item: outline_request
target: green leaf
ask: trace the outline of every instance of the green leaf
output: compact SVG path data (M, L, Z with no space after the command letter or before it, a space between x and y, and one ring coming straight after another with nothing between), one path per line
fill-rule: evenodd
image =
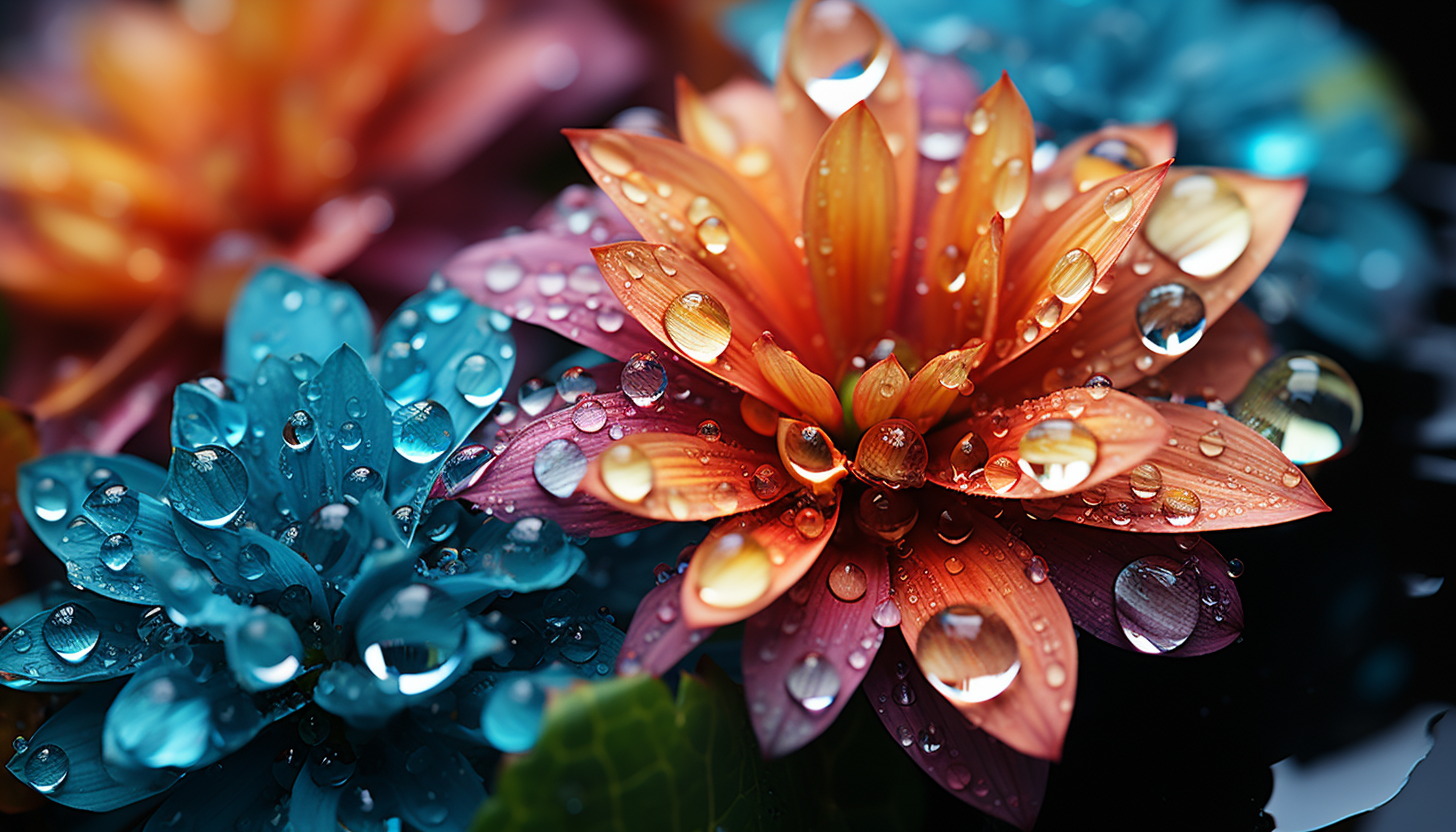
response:
M872 829L882 832L920 828L925 778L889 739L863 699L857 696L826 735L799 752L773 762L763 760L749 723L741 688L710 662L702 664L697 675L683 674L675 700L662 681L646 676L619 678L574 688L552 701L538 745L502 771L494 794L475 819L474 832L575 832L669 830L673 832L741 832L816 829Z

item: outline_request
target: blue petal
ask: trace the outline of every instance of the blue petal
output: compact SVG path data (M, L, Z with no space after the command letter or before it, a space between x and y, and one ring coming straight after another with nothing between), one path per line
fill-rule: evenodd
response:
M295 781L289 806L288 823L292 832L333 832L337 829L336 816L343 790L342 786L321 786L318 781L327 779L318 773L319 763L310 758Z
M269 356L259 363L244 401L248 423L246 434L240 450L249 470L249 513L259 517L267 517L283 510L292 510L278 499L282 489L282 478L277 465L279 449L283 446L281 430L288 417L297 409L298 386L312 376L300 380L293 370L301 366L287 362L275 356Z
M487 796L481 777L464 757L439 739L421 733L392 739L390 752L385 755L389 777L397 797L398 807L407 826L426 832L439 832L468 829L477 809Z
M225 370L234 379L251 379L255 367L269 354L285 358L298 354L323 358L345 343L365 351L372 346L372 324L367 308L356 292L346 284L323 281L291 270L283 266L275 265L262 268L248 282L235 300L228 319L225 341Z
M200 384L188 382L178 386L174 392L174 406L171 427L172 444L176 446L192 449L207 445L219 445L236 446L243 440L247 423L247 413L243 404L231 398L226 398Z
M132 673L139 664L155 653L156 647L143 641L137 629L147 609L92 596L83 600L69 600L43 611L14 627L0 642L0 672L20 678L6 682L9 687L26 687L33 683L58 684L101 681Z
M16 753L8 765L9 770L22 782L35 786L25 774L27 765L37 753L52 745L63 751L67 760L65 778L52 790L45 793L48 799L69 807L95 812L106 812L131 804L166 790L179 778L179 773L165 770L134 772L111 768L102 759L102 733L106 714L120 685L109 683L96 686L67 705L41 726L29 740L26 753Z
M269 745L265 737L227 758L205 769L187 775L150 818L143 832L170 832L179 827L194 830L226 829L240 823L242 819L263 818L277 807L285 792L275 781L272 770L277 745Z
M528 517L509 524L501 522L482 522L466 544L476 555L466 574L443 580L452 581L471 579L487 583L493 588L524 592L556 587L566 582L581 566L585 558L581 549L569 542L560 527L547 519Z
M77 452L69 452L47 456L25 463L18 470L18 502L24 516L41 540L54 551L68 524L82 514L85 500L95 488L107 483L121 483L140 493L155 495L160 494L166 475L164 470L147 461L127 456L104 457Z

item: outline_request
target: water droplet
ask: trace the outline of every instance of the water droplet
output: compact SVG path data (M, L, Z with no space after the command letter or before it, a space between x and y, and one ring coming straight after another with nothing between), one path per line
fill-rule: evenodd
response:
M108 534L126 532L135 524L139 511L139 500L135 493L119 482L103 484L94 489L83 502L83 513L103 532Z
M1196 579L1190 573L1184 573L1182 563L1171 558L1155 555L1136 560L1126 566L1118 575L1114 589L1115 610L1124 633L1133 646L1143 653L1162 653L1178 648L1192 633L1198 620L1198 591Z
M392 416L392 433L395 450L406 459L417 464L427 464L437 459L449 449L453 441L453 427L448 413L444 407L433 401L422 401L400 407Z
M667 375L663 366L650 353L639 353L632 356L624 365L620 379L620 388L637 407L648 407L658 402L665 393L667 386Z
M1115 222L1124 222L1130 215L1133 208L1133 200L1128 189L1118 186L1109 191L1104 199L1103 206L1104 212L1109 219Z
M441 324L448 323L458 317L464 306L464 297L459 290L452 288L446 288L436 292L428 298L424 306L425 314L431 321Z
M1096 276L1096 263L1086 251L1079 248L1068 251L1053 266L1048 282L1048 288L1057 298L1066 303L1075 303L1080 301L1090 292Z
M1363 418L1363 401L1351 377L1334 361L1317 353L1301 352L1283 355L1262 367L1229 409L1233 416L1276 445L1295 464L1315 463L1336 456L1348 448L1358 434ZM1296 487L1301 477L1295 469L1292 483L1286 482L1286 487Z
M710 254L718 255L725 252L730 241L730 237L727 225L718 216L709 216L697 225L697 239Z
M597 389L596 381L589 371L581 367L571 367L562 373L556 384L557 393L567 404L573 404L579 401L582 397L594 394Z
M622 177L631 172L635 165L635 159L632 152L622 139L610 134L605 134L592 141L588 149L591 159L612 175Z
M683 354L701 363L712 364L723 354L730 342L731 326L727 310L717 299L704 292L694 291L683 294L670 303L664 314L663 324L670 343Z
M363 502L369 494L383 496L384 486L382 475L367 466L357 466L347 473L342 484L343 495L347 501L357 505Z
M593 626L585 622L577 622L568 626L558 642L562 657L568 661L583 664L591 661L599 652L601 644L601 636Z
M947 162L959 159L967 145L968 139L966 131L962 129L950 130L925 130L921 132L917 144L920 153L933 161Z
M1225 451L1226 443L1223 434L1216 428L1208 431L1199 438L1198 445L1201 453L1206 456L1212 458L1219 456Z
M346 402L346 411L351 418L356 419L364 418L367 412L367 408L363 402L356 396L350 396Z
M824 710L832 705L840 692L841 682L838 674L831 662L817 653L809 653L798 660L785 677L785 686L790 696L808 711L816 713Z
M37 482L32 492L32 501L36 515L43 521L54 522L63 519L69 511L70 499L67 487L53 478L47 477Z
M232 520L244 504L248 491L249 478L244 463L230 450L220 446L205 446L193 452L183 448L174 448L163 495L176 510L192 521L211 528L219 528Z
M538 416L550 406L556 395L555 385L541 378L531 378L523 381L518 389L518 400L521 410L531 417Z
M25 763L24 772L26 781L37 791L43 794L49 794L61 787L69 774L69 759L64 750L53 744L46 744L36 749Z
M968 126L972 134L979 136L985 134L989 128L990 122L990 115L987 110L978 106L968 119Z
M651 461L644 452L630 444L618 444L607 449L599 458L600 474L603 484L612 495L626 502L635 503L642 501L652 489L654 474Z
M946 770L946 783L947 787L954 791L963 791L971 781L971 772L967 767L959 763L955 763L948 766Z
M1061 663L1055 661L1047 665L1045 672L1045 679L1047 686L1054 689L1062 687L1066 683L1068 676L1066 669Z
M243 546L239 553L238 570L241 577L249 581L254 581L263 577L271 566L271 558L267 549L257 543L248 543Z
M756 469L751 480L751 487L756 497L761 500L768 501L777 495L783 487L782 478L778 469L768 464L763 464Z
M1007 219L1014 217L1019 211L1025 200L1029 190L1030 180L1030 170L1025 160L1021 158L1011 158L1002 165L993 184L992 195L992 202L997 212Z
M336 438L339 447L344 450L351 451L359 447L363 440L363 435L361 427L357 422L350 420L340 425Z
M48 647L61 659L72 664L79 664L91 655L99 640L99 627L95 615L82 605L74 602L61 605L53 611L42 626L42 636Z
M456 391L470 404L482 408L489 408L499 401L504 392L506 379L499 366L494 360L482 354L475 354L467 357L460 363L455 382Z
M914 499L905 493L880 487L876 487L863 492L860 497L855 518L857 526L866 533L887 541L900 540L913 528L918 517L918 508Z
M514 290L521 282L525 275L525 271L521 263L513 258L508 258L495 261L486 267L483 276L485 285L491 292L502 293Z
M285 444L295 450L303 450L310 446L317 434L317 428L314 418L306 410L297 410L285 421L282 432Z
M1020 480L1021 473L1017 462L1007 455L1001 455L989 460L982 473L988 486L997 494L1004 494L1011 490Z
M1129 472L1129 487L1132 494L1137 500L1149 501L1155 498L1163 487L1163 480L1162 471L1154 463L1146 462L1138 465Z
M753 538L739 533L729 533L703 541L694 556L694 560L700 560L696 588L699 598L708 605L724 609L738 608L757 600L768 591L773 573L769 552Z
M104 565L112 571L119 571L125 568L131 563L134 552L134 546L130 537L123 533L116 533L108 536L102 543L100 549L100 557Z
M1251 239L1252 217L1237 190L1225 180L1207 173L1186 176L1160 191L1142 226L1143 234L1150 245L1188 274L1200 277L1211 277L1222 273L1240 257Z
M1180 527L1191 524L1197 516L1201 507L1201 502L1197 494L1188 489L1180 487L1170 487L1164 490L1161 509L1164 519L1171 525Z
M965 604L948 607L926 622L916 641L916 660L934 688L953 702L966 703L984 702L1002 693L1015 678L1021 667L1016 640L1010 629L998 615L973 605Z
M938 752L943 744L939 729L932 722L920 731L917 738L920 749L927 754L932 754Z
M965 506L955 505L941 512L937 521L936 533L941 540L951 545L958 545L963 543L971 537L975 529L973 511Z
M536 481L543 489L557 497L564 499L572 495L587 471L588 461L584 453L576 443L570 440L557 438L552 440L540 449L533 461L533 471Z
M606 408L599 402L594 399L587 399L576 405L571 414L572 423L575 428L586 433L595 433L599 431L605 426L607 418Z
M463 661L462 646L465 640L465 621L458 604L448 595L426 584L411 584L380 596L361 617L356 636L366 668L380 681L397 678L400 692L413 695L433 690L448 680Z
M877 605L872 615L873 622L883 628L898 626L901 621L901 614L897 605L893 600L886 600Z
M1181 355L1189 351L1203 336L1207 324L1204 303L1197 292L1180 284L1165 284L1149 289L1136 308L1136 322L1144 346L1153 352L1162 355Z
M1282 483L1288 488L1294 488L1298 486L1302 478L1299 470L1291 466L1284 471L1281 476Z
M272 689L293 679L301 668L303 659L303 645L298 634L286 618L272 612L256 612L239 629L235 638L229 639L229 662L241 686L246 690L254 692Z
M1097 374L1090 377L1087 381L1084 386L1088 391L1088 395L1095 400L1101 400L1105 398L1109 391L1113 390L1113 385L1109 377L1101 374Z
M1097 461L1098 445L1096 438L1090 431L1079 423L1071 420L1052 419L1036 424L1021 437L1018 448L1020 458L1018 465L1023 472L1032 477L1045 489L1056 492L1069 491L1087 479Z
M1238 558L1230 558L1227 562L1227 573L1230 578L1237 578L1241 577L1245 570L1245 566L1242 560Z
M787 423L780 431L780 455L790 473L800 482L811 486L833 481L843 472L832 441L823 429L810 423L795 420Z
M1045 299L1035 312L1035 318L1038 325L1047 328L1054 327L1060 320L1063 310L1062 304L1056 297ZM1032 333L1032 341L1038 333Z
M923 437L907 419L888 419L871 427L861 439L855 462L861 473L895 487L918 487L924 483L928 455Z
M816 538L825 531L826 523L823 514L815 508L806 506L800 509L794 514L793 521L794 528L799 535L806 539Z
M960 439L952 450L950 459L953 477L957 483L963 482L984 469L989 457L987 445L979 435L972 431L967 433Z
M867 590L868 582L867 576L864 570L856 564L849 561L841 564L829 573L827 580L827 585L836 598L845 602L855 602L864 596Z
M698 427L697 434L700 438L710 442L717 442L721 436L721 428L716 421L709 419L701 422Z
M964 564L956 556L952 556L945 559L944 566L948 574L953 575L957 575L964 571Z

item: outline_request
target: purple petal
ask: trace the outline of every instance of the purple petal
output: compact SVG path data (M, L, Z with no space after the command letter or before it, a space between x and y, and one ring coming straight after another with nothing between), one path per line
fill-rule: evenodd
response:
M798 583L767 608L747 620L743 646L743 675L751 720L762 751L767 758L777 758L803 747L830 726L864 676L884 637L884 630L872 619L874 611L888 585L887 562L881 549L867 545L845 548L830 545Z
M644 673L656 676L669 670L706 638L716 628L689 629L681 612L681 586L684 576L676 574L647 593L639 605L633 617L617 660L616 671L623 676Z
M1017 752L974 726L925 680L898 629L889 633L862 686L891 736L922 769L958 799L984 812L1027 830L1034 825L1047 785L1049 763Z
M1156 594L1138 605L1124 605L1124 611L1133 627L1180 634L1187 631L1187 622L1197 620L1186 640L1164 655L1193 656L1217 651L1237 638L1243 629L1243 609L1227 560L1198 535L1157 535L1110 531L1050 520L1026 522L1012 528L1047 564L1049 574L1075 624L1106 642L1131 650L1138 649L1129 641L1119 617L1116 594L1117 578L1127 565L1142 558L1160 559L1163 563L1181 565L1172 591Z

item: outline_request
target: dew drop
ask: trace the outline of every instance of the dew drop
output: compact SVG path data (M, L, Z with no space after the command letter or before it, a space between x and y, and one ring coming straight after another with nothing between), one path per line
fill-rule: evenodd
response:
M696 590L700 599L707 605L723 609L734 609L756 601L767 592L772 578L773 568L769 553L763 546L751 537L738 533L728 533L705 541L694 554L694 559L700 559Z
M521 263L513 258L508 258L495 261L485 268L483 278L486 288L495 293L503 293L512 291L520 284L526 273Z
M868 534L887 541L899 540L909 533L918 518L918 508L915 500L903 492L877 487L864 491L860 496L855 517L857 526Z
M648 407L657 403L664 396L667 386L667 375L663 366L650 353L639 353L632 356L623 367L620 378L620 385L623 392L637 407Z
M699 242L710 254L718 255L725 252L730 241L730 237L727 225L719 218L715 216L710 216L697 225L696 235Z
M174 448L163 495L177 511L189 519L209 528L219 528L231 521L243 506L248 493L249 477L243 462L229 449L219 446L205 446L193 452L183 448Z
M1223 435L1216 427L1203 434L1198 441L1199 450L1205 457L1214 458L1219 456L1225 451L1226 443Z
M1199 277L1211 277L1222 273L1243 254L1251 238L1252 220L1250 212L1236 189L1224 179L1208 174L1188 175L1160 191L1142 227L1143 234L1150 245L1188 274Z
M782 478L778 469L768 464L763 464L757 468L752 476L750 485L756 497L761 500L766 501L770 500L778 494L783 486Z
M1009 491L1019 482L1021 475L1020 469L1016 461L1007 455L1001 455L989 460L984 470L983 475L988 486L997 494L1003 494Z
M1167 487L1163 493L1161 511L1164 518L1170 525L1181 527L1191 524L1196 518L1201 508L1201 501L1196 493L1188 489L1180 487Z
M971 703L988 701L1003 692L1015 678L1021 667L1016 639L1007 625L998 615L974 605L964 604L946 608L928 620L918 635L915 652L918 663L933 687L952 702Z
M71 664L78 664L86 660L98 644L100 632L96 617L90 610L78 603L65 603L55 609L42 625L42 636L48 647L62 660Z
M1008 220L1018 213L1028 194L1030 182L1030 170L1025 160L1021 158L1011 158L1002 165L993 184L992 193L992 203L998 213Z
M55 744L47 744L35 749L25 764L24 773L26 781L37 791L43 794L51 794L63 785L69 774L69 759L64 750Z
M967 433L960 439L952 450L950 460L953 477L957 483L962 483L985 468L989 457L989 451L987 445L979 435L973 431Z
M842 465L836 458L835 448L827 433L816 425L796 420L790 422L781 429L780 455L789 471L798 481L811 486L833 481L842 471Z
M1097 374L1090 377L1087 381L1084 386L1088 391L1088 395L1095 400L1103 400L1109 392L1114 388L1111 379L1105 375Z
M704 292L694 291L683 294L670 303L663 317L664 328L671 344L686 356L704 364L712 364L723 354L730 342L731 326L727 310L717 299Z
M134 551L133 541L126 533L114 533L105 538L100 547L100 557L104 566L113 571L120 571L128 566L132 562Z
M985 134L989 128L990 122L990 116L987 110L982 107L978 107L971 115L968 120L968 126L972 134L979 136Z
M427 464L437 459L453 445L453 427L448 413L444 407L433 401L422 401L402 406L392 416L392 437L395 450L406 459L417 464Z
M1104 198L1103 209L1107 217L1114 222L1124 222L1130 215L1133 208L1133 200L1129 191L1125 188L1120 186L1112 189Z
M83 511L88 519L105 533L110 534L129 531L136 522L140 505L138 496L126 486L118 482L110 482L96 487L83 502Z
M827 580L827 585L836 598L845 602L856 602L865 595L868 585L868 579L864 570L856 564L851 562L846 562L841 564L829 573Z
M1160 355L1182 355L1194 347L1203 336L1207 321L1203 300L1196 291L1180 284L1172 283L1153 287L1146 293L1136 308L1136 322L1144 347Z
M837 698L841 688L841 680L831 661L816 653L809 653L798 660L785 677L785 686L790 696L806 710L813 713L821 712L831 706Z
M897 605L894 600L886 600L877 605L872 615L873 622L883 628L898 626L901 621L901 614Z
M1038 555L1033 555L1028 559L1024 569L1024 573L1028 579L1034 584L1040 584L1046 581L1048 574L1048 566L1044 558Z
M1299 465L1317 462L1337 456L1349 447L1359 432L1363 417L1362 397L1350 376L1334 361L1317 353L1299 352L1279 356L1259 370L1231 407L1230 412L1234 417L1276 445L1291 462ZM1292 470L1293 484L1286 482L1286 487L1297 487L1300 477L1298 470Z
M607 419L607 410L598 400L588 398L578 403L572 411L571 418L573 426L580 431L588 433L595 433L599 431L605 426Z
M633 503L641 502L652 489L654 476L652 463L645 453L631 444L617 444L607 449L599 458L600 474L603 484L612 495L626 502Z
M238 570L241 577L248 581L255 581L263 577L271 566L271 557L267 549L257 543L248 543L243 546L239 553L238 564Z
M1074 420L1051 419L1036 424L1021 437L1018 448L1020 470L1033 478L1046 490L1056 492L1069 491L1087 479L1098 458L1098 443L1092 432Z
M823 514L814 507L808 506L800 509L794 514L793 523L796 532L806 540L817 538L826 529L826 523Z
M1198 590L1196 581L1190 573L1184 573L1182 563L1171 558L1155 555L1131 562L1118 574L1114 589L1115 610L1123 632L1133 646L1143 653L1165 653L1183 644L1193 632L1198 620Z
M550 441L538 451L533 462L533 473L538 484L545 490L558 498L565 499L573 494L588 470L588 461L584 453L576 443L568 439L558 438Z
M924 483L928 454L923 437L907 419L887 419L872 426L861 439L856 458L856 465L861 473L894 487L918 487Z
M975 528L973 511L967 507L956 505L942 511L938 517L936 532L940 539L950 545L958 545L963 543L971 537Z
M1129 473L1129 487L1132 494L1136 499L1143 501L1152 501L1163 488L1163 477L1161 469L1151 462L1144 462L1133 468Z
M1081 301L1091 290L1096 274L1096 263L1086 251L1079 248L1069 251L1061 257L1053 267L1047 286L1057 298L1066 303L1075 303Z
M471 405L482 408L492 407L503 396L506 379L499 365L492 359L482 354L474 354L465 358L459 366L455 381L456 390Z
M32 501L36 515L42 520L48 522L55 522L64 518L69 511L70 497L67 487L53 478L47 477L37 482L32 492Z

